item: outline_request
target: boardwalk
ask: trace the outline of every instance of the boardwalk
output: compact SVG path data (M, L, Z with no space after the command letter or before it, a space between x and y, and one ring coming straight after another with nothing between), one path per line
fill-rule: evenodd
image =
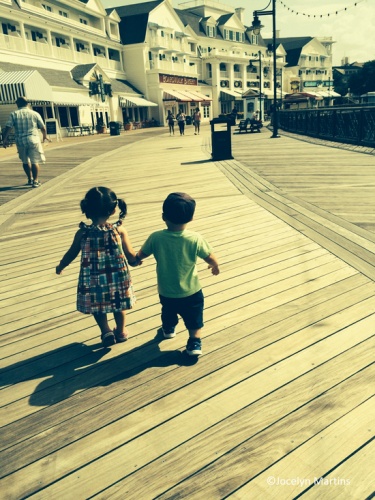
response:
M337 166L330 150L285 137L269 141L267 132L234 138L235 160L217 163L209 162L208 129L197 137L188 129L186 137L152 136L107 152L58 175L42 186L1 206L1 334L0 338L1 380L1 498L85 499L89 498L150 499L154 498L241 499L337 498L364 499L373 493L374 434L373 361L375 324L374 241L371 218L353 220L341 217L339 200L335 201L336 212L314 203L313 194L298 183L300 165L312 173L311 158L329 158L338 186L344 156L337 154ZM125 224L136 249L151 231L162 226L161 202L170 191L188 191L197 201L197 212L190 228L201 232L212 244L221 264L221 275L213 278L202 261L199 270L206 298L203 356L195 363L182 353L187 337L181 324L174 339L162 340L155 334L160 324L154 261L150 258L132 272L139 303L128 315L129 342L103 350L93 319L74 311L78 260L57 277L53 269L69 245L81 216L78 204L84 193L94 185L107 185L126 198L130 210ZM365 188L370 182L372 156L342 152L364 177ZM286 151L293 152L296 168L288 175L287 170ZM275 158L283 168L275 183ZM288 189L292 179L295 189Z

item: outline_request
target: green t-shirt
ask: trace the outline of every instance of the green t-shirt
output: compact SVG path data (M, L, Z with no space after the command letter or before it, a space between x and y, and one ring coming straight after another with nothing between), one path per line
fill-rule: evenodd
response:
M142 252L147 255L153 254L157 263L157 277L159 294L166 297L173 298L178 298L187 297L197 292L201 289L196 266L197 257L206 258L212 253L212 249L202 236L195 232L186 230L176 232L165 229L151 234L142 247Z

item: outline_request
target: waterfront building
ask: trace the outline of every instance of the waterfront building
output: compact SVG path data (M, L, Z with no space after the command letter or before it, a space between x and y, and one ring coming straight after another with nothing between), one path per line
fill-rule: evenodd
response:
M67 2L27 0L16 2L12 0L0 0L0 124L4 122L14 106L15 98L21 93L26 95L45 120L55 120L62 135L82 133L81 125L86 125L85 132L92 131L100 122L106 128L110 121L123 121L123 117L132 114L135 119L147 119L149 108L157 105L144 99L144 95L128 82L124 67L124 55L119 30L120 19L114 10L108 14L99 0L82 1L72 0Z

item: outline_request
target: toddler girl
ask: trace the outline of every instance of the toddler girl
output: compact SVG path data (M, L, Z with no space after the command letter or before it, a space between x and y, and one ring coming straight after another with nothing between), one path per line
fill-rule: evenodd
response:
M81 265L77 293L77 310L83 313L93 315L101 331L101 338L104 347L108 347L118 342L125 342L128 337L128 332L125 326L125 310L131 309L135 301L131 279L126 260L133 266L141 264L133 249L126 231L122 224L127 212L127 207L124 199L118 199L113 191L105 187L96 187L89 190L80 205L83 214L92 221L91 226L81 222L72 244L56 269L56 273L60 274L78 255L81 250ZM115 213L118 205L120 211L119 220L112 224L107 222L110 216ZM116 325L115 331L110 329L107 318L109 312L113 313Z

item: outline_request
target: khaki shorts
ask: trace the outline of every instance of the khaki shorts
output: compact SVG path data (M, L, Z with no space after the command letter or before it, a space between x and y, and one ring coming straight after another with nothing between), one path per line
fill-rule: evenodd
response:
M17 145L18 155L23 164L31 163L32 164L41 163L45 163L45 157L43 148L41 142L30 142L27 146Z

